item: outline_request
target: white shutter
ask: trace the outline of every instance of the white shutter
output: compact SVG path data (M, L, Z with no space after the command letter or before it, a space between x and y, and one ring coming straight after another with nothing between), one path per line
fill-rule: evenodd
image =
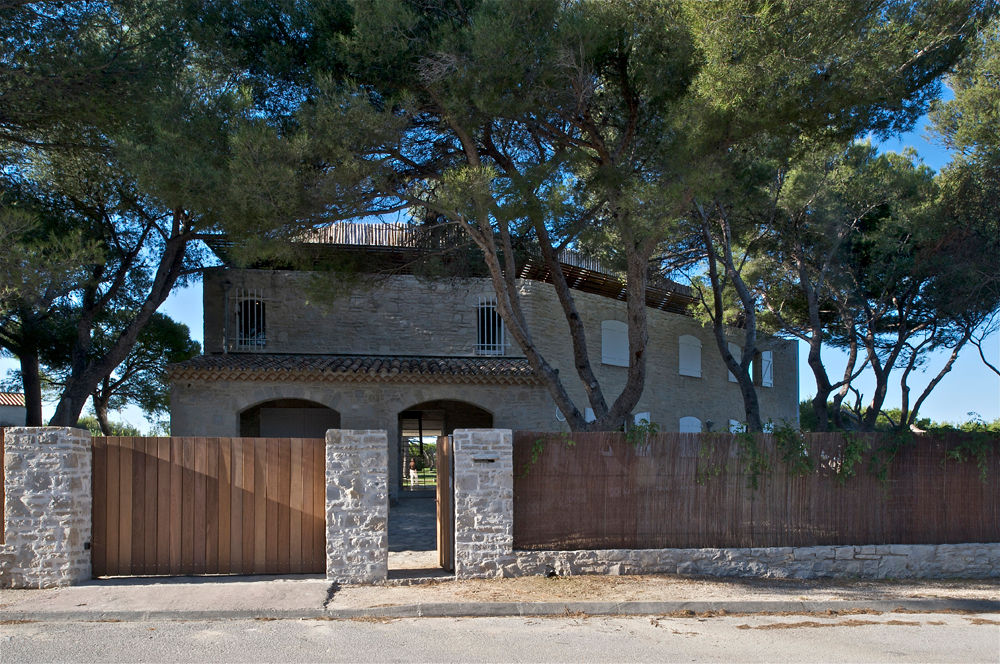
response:
M741 433L746 430L745 426L739 420L731 419L729 421L729 427L730 433Z
M728 347L730 352L737 364L739 364L742 360L742 348L735 343L729 342ZM736 376L730 371L728 374L728 380L731 382L737 382Z
M702 346L701 342L698 338L691 335L681 335L679 339L679 374L682 375L696 377L701 377L701 350Z
M702 423L697 417L689 416L681 417L679 423L679 433L700 433L702 430Z
M639 412L634 415L634 423L638 425L647 424L652 422L650 412Z
M772 351L762 351L760 356L761 360L761 383L763 387L773 387L773 355Z
M593 409L588 407L585 411L585 422L592 422L596 420L596 417Z
M604 320L602 324L602 364L628 367L628 329L626 323L615 320Z

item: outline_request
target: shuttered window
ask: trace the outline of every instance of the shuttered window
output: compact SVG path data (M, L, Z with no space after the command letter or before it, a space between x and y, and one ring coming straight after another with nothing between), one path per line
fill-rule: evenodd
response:
M761 371L761 385L764 387L773 387L773 355L772 351L763 351L760 353Z
M604 320L602 324L602 363L607 365L628 367L628 331L626 323L615 320Z
M697 417L689 416L681 417L679 421L679 433L700 433L702 430L702 423Z
M685 376L702 377L701 362L701 357L702 343L697 337L690 335L681 335L679 339L679 374Z

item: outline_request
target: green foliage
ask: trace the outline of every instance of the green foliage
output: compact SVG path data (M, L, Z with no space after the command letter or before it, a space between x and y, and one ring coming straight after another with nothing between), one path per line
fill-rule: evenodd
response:
M865 452L869 449L869 444L862 436L849 432L842 432L843 443L837 461L835 480L840 486L844 486L850 478L855 475L858 464L863 461Z
M988 477L988 467L987 462L991 452L995 454L1000 453L1000 436L989 432L975 432L965 440L947 451L945 460L951 460L962 463L974 463L979 472L980 480L986 485Z
M541 457L545 450L546 442L546 438L538 438L533 442L529 459L523 466L521 470L520 477L527 477L531 469ZM562 432L559 435L565 447L570 448L574 447L576 443L570 436L570 432Z
M116 421L110 421L110 433L106 434L102 432L100 424L97 418L92 415L86 415L79 418L77 428L87 429L93 436L102 436L106 435L115 436L125 436L138 437L144 434L136 427L127 423Z
M808 445L801 431L787 422L783 422L773 427L772 435L778 456L790 474L797 476L807 475L815 469L815 463L809 454Z
M644 418L644 419L627 427L625 434L625 440L634 447L638 447L649 443L649 436L659 433L659 425Z
M769 472L771 467L767 452L761 443L761 438L757 433L744 430L736 434L740 458L746 470L747 487L755 491L758 490L761 478Z
M714 464L711 461L715 446L712 444L715 439L713 434L700 434L699 438L698 461L696 466L695 477L696 483L700 485L705 485L714 478L719 476L728 469L728 463Z

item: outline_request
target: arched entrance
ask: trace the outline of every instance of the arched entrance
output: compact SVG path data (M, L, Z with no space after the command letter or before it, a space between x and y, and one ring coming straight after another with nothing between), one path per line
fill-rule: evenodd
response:
M477 428L493 428L493 416L489 411L469 403L456 400L436 400L417 404L399 413L398 429L400 433L399 442L399 458L401 462L400 490L414 496L417 492L429 494L435 490L437 477L436 460L436 446L438 437L452 434L456 429Z
M301 399L277 399L264 402L248 408L240 413L240 435L244 437L283 437L324 438L327 430L340 428L340 415L337 411L318 403Z

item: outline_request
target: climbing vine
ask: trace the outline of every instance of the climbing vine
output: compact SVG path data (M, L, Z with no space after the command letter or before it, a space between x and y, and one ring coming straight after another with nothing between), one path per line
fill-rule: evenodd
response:
M533 442L530 454L529 460L523 464L520 476L522 479L526 477L532 468L540 458L544 452L546 442L546 438L538 438ZM567 448L577 445L570 437L569 432L560 432L560 437Z

